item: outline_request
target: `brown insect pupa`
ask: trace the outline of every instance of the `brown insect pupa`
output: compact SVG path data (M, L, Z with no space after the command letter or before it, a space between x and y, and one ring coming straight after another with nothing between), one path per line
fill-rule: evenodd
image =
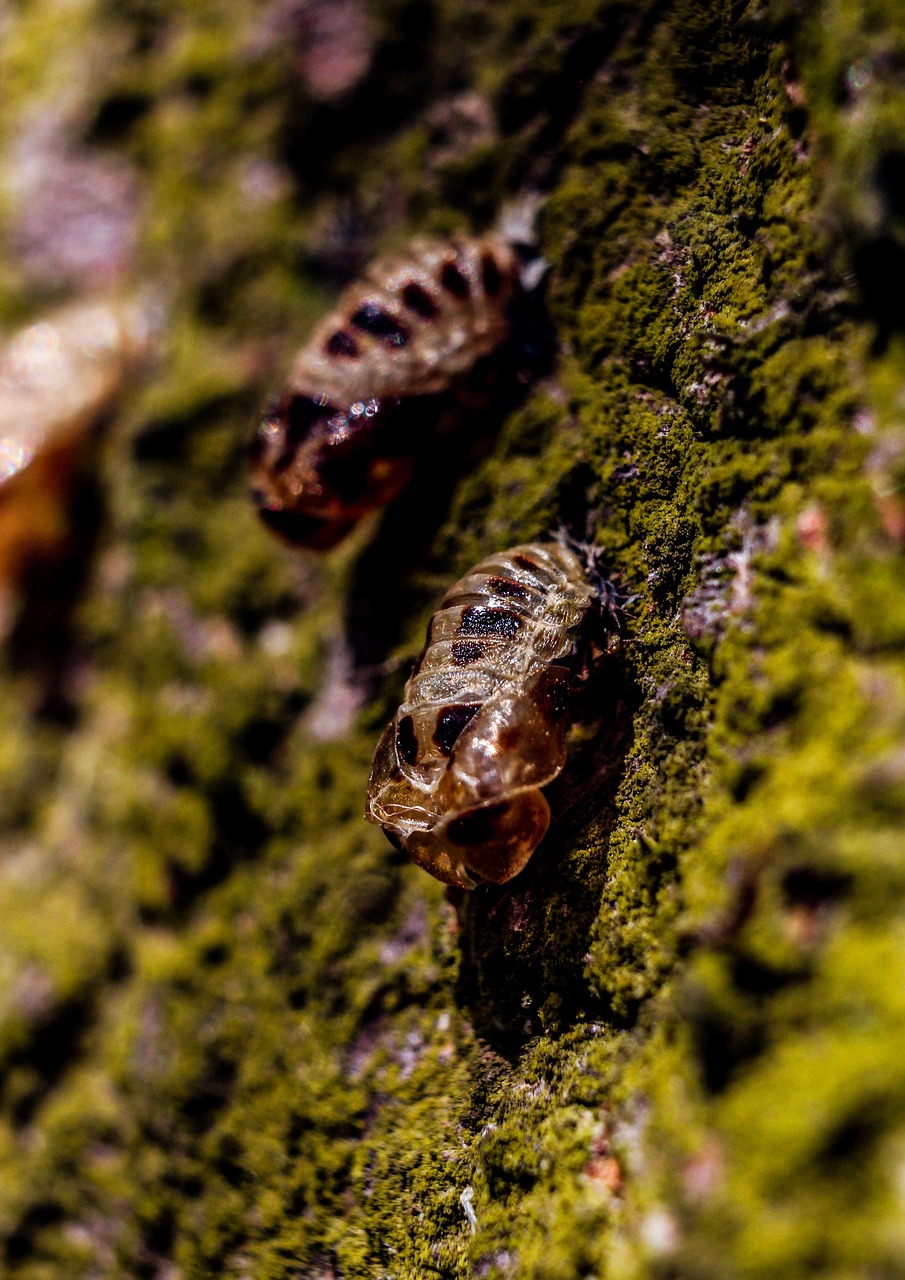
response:
M297 356L283 392L265 415L251 450L255 502L266 525L292 543L320 550L335 546L364 514L391 501L410 479L417 422L401 411L411 401L452 390L477 362L504 342L509 334L508 307L519 281L513 249L499 237L417 240L403 256L376 260L362 279L344 292L333 312L320 323Z
M601 596L576 553L563 543L532 543L485 558L447 592L430 624L427 642L406 685L403 702L376 749L369 782L366 817L382 826L389 839L441 882L469 889L481 880L504 883L524 868L549 826L550 810L542 790L560 773L565 762L573 654L578 630Z
M51 559L66 546L70 532L67 511L68 496L81 463L83 449L93 428L106 416L123 390L127 378L150 353L153 337L151 310L145 303L96 301L71 304L21 330L0 347L0 583L15 586L34 562Z

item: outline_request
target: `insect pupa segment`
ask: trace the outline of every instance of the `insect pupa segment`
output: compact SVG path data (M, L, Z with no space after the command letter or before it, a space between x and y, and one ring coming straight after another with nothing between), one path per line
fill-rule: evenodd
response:
M472 889L480 879L503 883L522 870L548 828L551 812L542 791L561 771L565 763L573 653L577 632L598 596L577 553L562 543L534 543L486 558L449 590L431 621L427 642L406 685L403 702L378 744L370 776L366 816L383 827L391 841L437 878L450 885Z
M404 255L376 260L362 279L344 292L333 312L320 323L297 356L282 394L267 410L251 450L254 496L264 522L289 542L322 550L335 546L364 514L390 502L410 480L420 421L410 407L420 399L450 391L485 356L506 341L509 331L508 308L519 282L514 250L500 237L416 241Z

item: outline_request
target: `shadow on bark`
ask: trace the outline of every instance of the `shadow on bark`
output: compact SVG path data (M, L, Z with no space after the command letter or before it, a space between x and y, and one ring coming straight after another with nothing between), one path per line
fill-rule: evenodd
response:
M576 700L581 730L589 736L571 749L564 773L545 791L552 810L551 827L525 871L506 885L484 885L457 902L462 952L456 997L469 1016L478 1035L499 1054L510 1059L517 1057L528 1040L545 1032L565 1031L574 1021L587 1019L616 1021L606 1003L592 993L585 976L585 961L607 871L609 841L616 819L614 800L626 770L634 717L643 697L620 660L605 662Z

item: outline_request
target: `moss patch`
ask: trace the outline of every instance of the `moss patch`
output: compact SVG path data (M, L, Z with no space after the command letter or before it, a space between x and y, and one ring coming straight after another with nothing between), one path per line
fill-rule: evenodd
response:
M902 1017L899 986L905 632L901 318L891 301L901 252L899 26L892 6L823 5L807 15L721 0L638 6L384 0L372 10L371 68L336 101L306 90L291 36L268 44L260 5L58 5L42 0L16 19L0 61L10 73L0 132L15 141L63 78L82 86L67 106L66 146L111 152L132 166L143 190L134 278L155 282L167 311L167 341L155 374L128 398L100 460L109 513L66 670L67 723L32 717L33 676L4 672L0 793L8 817L0 872L0 1224L9 1276L362 1277L789 1276L894 1273L901 1267ZM293 555L269 542L246 502L243 451L257 406L344 275L415 230L488 225L508 197L536 189L558 362L459 479L432 542L405 557L392 510L321 561ZM414 649L441 588L488 551L547 534L561 520L597 540L631 600L624 651L589 698L567 770L550 792L555 825L525 873L506 888L474 892L458 911L360 818L371 750L404 679L400 667L336 741L315 741L308 712L343 676L342 628L374 629L377 662ZM4 315L39 313L49 294L11 257L0 272ZM386 577L379 607L399 615L383 632L361 581Z

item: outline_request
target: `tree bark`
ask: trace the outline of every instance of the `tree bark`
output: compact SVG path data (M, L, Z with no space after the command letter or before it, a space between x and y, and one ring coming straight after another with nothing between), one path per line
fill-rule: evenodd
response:
M93 476L106 513L82 549L87 585L65 620L18 588L49 639L9 649L3 672L0 804L6 815L0 876L0 1225L9 1277L314 1278L870 1277L905 1274L905 999L903 995L905 399L905 18L893 3L575 0L364 0L67 5L35 0L9 19L1 52L7 232L0 297L8 325L36 317L62 292L96 291L117 251L116 286L147 291L167 319L155 368L129 390L102 439ZM330 298L375 254L420 233L486 229L514 202L535 207L555 365L456 470L423 463L409 492L325 557L274 544L250 507L244 453L257 410ZM549 792L554 823L528 868L505 887L481 887L457 905L361 818L370 758L442 590L487 553L551 534L561 523L596 542L627 600L622 649L580 706L566 770ZM98 224L50 180L80 164ZM109 238L100 266L86 251L89 222Z

